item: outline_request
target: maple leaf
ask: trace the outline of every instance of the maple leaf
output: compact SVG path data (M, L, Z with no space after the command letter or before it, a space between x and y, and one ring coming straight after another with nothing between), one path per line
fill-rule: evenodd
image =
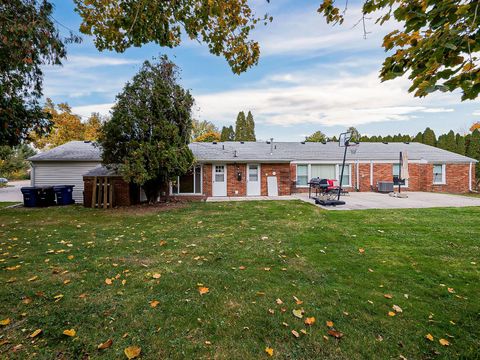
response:
M0 325L2 326L6 326L10 324L11 320L8 318L6 319L0 320Z
M393 305L392 307L394 311L398 313L402 313L404 311L397 305Z
M314 318L316 317L307 317L304 321L305 325L310 325L310 326L314 324L316 319Z
M97 347L98 350L103 350L111 347L113 343L113 340L111 339L109 339L103 343L99 344Z
M280 299L278 298L277 297L276 302L278 305L282 305L283 303L284 302Z
M342 338L344 334L336 330L332 329L328 330L327 332L329 335L338 339Z
M153 301L150 301L150 305L153 309L154 308L158 306L160 302L155 300L151 300Z
M455 290L453 288L449 288L447 289L449 293L455 293Z
M268 347L267 348L266 346L265 351L269 356L273 356L274 350L272 348Z
M441 338L439 341L439 343L443 346L449 346L450 344L448 340Z
M433 341L434 339L434 337L429 333L425 335L425 338L429 340L429 341Z
M198 290L201 296L202 295L208 293L209 293L209 288L207 287L202 287L204 286L200 287L199 286Z
M112 280L110 278L106 278L105 281L106 284L108 285L112 285Z
M329 327L333 327L334 325L333 321L326 321L326 326Z
M38 279L38 276L34 276L30 278L29 277L28 282L32 282Z
M41 332L42 334L42 329L38 329L36 330L28 336L31 338L34 338L40 334Z
M292 333L294 337L299 338L300 336L300 334L295 330L291 330L291 334Z
M302 309L294 309L292 312L294 316L301 319L302 317L303 319L303 316L304 310Z
M140 355L141 351L141 348L137 346L131 346L124 349L124 353L127 357L129 360L132 359L136 358Z
M63 334L70 337L74 337L76 334L76 332L73 328L71 329L67 330L69 329L63 331Z
M365 253L365 249L363 248L359 248L358 250L360 254L364 254Z
M384 297L388 299L392 299L393 297L393 295L389 294L384 294Z
M155 279L159 279L161 276L161 274L159 273L155 273L151 276Z
M388 314L388 316L393 317L397 314L396 313L392 311L389 311Z
M303 301L299 299L295 296L293 296L293 298L295 301L297 305L301 305L303 302Z

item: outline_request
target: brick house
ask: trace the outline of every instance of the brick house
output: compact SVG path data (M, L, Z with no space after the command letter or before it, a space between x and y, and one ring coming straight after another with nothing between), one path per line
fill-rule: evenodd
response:
M193 143L189 145L197 162L188 173L177 178L163 193L183 199L203 199L213 196L242 196L289 195L293 193L308 191L308 180L315 177L334 179L339 179L344 149L334 142L321 143L289 142L215 142L211 143ZM444 150L418 143L360 143L355 153L348 152L342 185L349 191L377 191L378 181L391 181L399 170L399 155L400 151L408 153L410 178L403 188L408 191L417 191L463 193L471 191L475 183L475 171L476 160ZM32 185L67 184L74 182L79 185L76 191L81 191L87 205L90 197L93 180L98 176L108 176L116 193L116 205L127 205L136 203L144 199L139 188L124 182L122 178L101 166L101 149L88 142L74 141L30 158L33 168ZM47 178L48 184L41 183ZM79 177L78 181L72 178Z

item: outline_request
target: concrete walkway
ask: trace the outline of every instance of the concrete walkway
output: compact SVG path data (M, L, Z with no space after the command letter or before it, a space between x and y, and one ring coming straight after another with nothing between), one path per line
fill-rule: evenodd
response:
M238 196L236 197L208 197L206 201L209 202L218 202L239 201L249 201L270 200L297 200L299 199L293 196Z
M9 182L7 187L0 188L0 202L23 202L23 196L20 189L25 186L30 186L30 180L23 180L19 181L13 181Z
M386 194L371 192L354 192L340 198L347 203L345 205L333 207L328 207L315 205L327 210L355 210L378 209L395 209L418 208L453 207L459 207L480 206L480 197L473 197L449 194L422 192L407 192L408 198L400 198L392 197ZM293 197L306 202L314 204L314 200L308 198L308 194L294 194Z

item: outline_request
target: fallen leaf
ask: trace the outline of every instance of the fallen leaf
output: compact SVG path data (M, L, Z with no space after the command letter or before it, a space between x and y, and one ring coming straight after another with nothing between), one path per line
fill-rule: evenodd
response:
M83 293L78 296L80 298L86 298L87 297L87 293Z
M278 298L277 297L276 302L278 305L282 305L283 303L284 302L280 299Z
M449 293L455 293L455 290L453 288L449 288L447 289Z
M67 330L69 329L65 330L64 329L63 334L70 337L74 337L76 335L76 331L73 329L71 329Z
M429 340L429 341L433 341L434 339L434 338L429 332L426 336L425 334L425 338Z
M245 266L241 266L237 269L241 270L245 270L247 268Z
M103 350L111 347L113 343L113 340L111 339L109 339L103 343L99 344L97 347L98 350Z
M151 301L150 300L150 305L153 309L154 308L158 306L160 302L155 300Z
M202 287L204 286L200 287L199 286L198 290L201 296L202 295L208 293L209 293L209 288L207 287Z
M209 340L205 341L206 346L207 345L211 345L212 344L211 341L207 341Z
M151 276L155 279L159 279L161 276L161 274L159 273L155 273Z
M394 311L398 313L402 313L404 311L397 305L393 305L392 307Z
M389 311L388 314L388 316L393 317L397 314L396 313L392 311Z
M297 305L301 305L303 302L303 301L299 299L295 296L293 296L294 299Z
M439 343L443 346L449 346L450 344L448 340L442 338L442 339L439 340Z
M106 284L108 285L112 285L112 280L110 278L106 278L105 281Z
M388 299L392 299L393 297L393 295L389 294L384 294L384 297Z
M18 270L16 269L20 268L21 265L15 265L17 266L6 267L6 270L11 271Z
M358 250L360 254L364 254L365 253L365 249L361 248L358 249Z
M272 314L272 315L276 312L272 309L268 309L268 313Z
M300 332L305 335L307 335L307 333L306 329L301 329Z
M304 313L303 309L296 309L292 311L293 315L298 318L303 318L303 313Z
M311 325L310 326L314 324L316 319L314 318L316 317L307 317L304 322L306 326L307 325Z
M266 267L265 266L264 271L269 271L272 269L270 267Z
M68 258L70 260L71 260L75 257L73 255L69 255Z
M28 336L31 338L34 338L40 334L41 332L42 334L42 329L38 329L36 330Z
M327 333L331 336L336 338L339 339L343 337L343 333L340 332L336 330L330 329Z
M23 304L29 304L33 301L32 298L28 297L25 297L22 301Z
M8 318L6 319L0 320L0 325L2 326L6 326L10 324L11 320Z
M331 321L326 321L326 326L329 327L333 327L334 325L335 324Z
M124 349L124 353L127 357L128 359L132 359L137 358L140 354L141 352L141 348L137 346L131 346Z
M30 282L32 282L38 279L38 276L34 276L30 278L27 280Z
M265 351L269 356L273 356L274 350L272 348L268 347L267 348L266 346Z
M292 330L291 333L292 333L294 337L299 338L300 337L299 333L295 330Z

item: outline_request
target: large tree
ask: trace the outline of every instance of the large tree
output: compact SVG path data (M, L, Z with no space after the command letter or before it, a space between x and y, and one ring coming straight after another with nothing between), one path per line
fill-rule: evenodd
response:
M52 18L52 6L50 2L45 0L2 0L0 5L0 145L12 146L29 139L31 134L41 135L48 132L50 125L49 117L43 110L39 102L42 96L43 68L47 64L59 65L66 55L64 41L79 41L79 37L73 36L67 39L61 38Z
M383 46L389 53L383 64L380 74L382 80L388 80L407 74L411 81L410 91L417 96L425 96L434 91L453 91L460 88L463 93L462 100L476 98L480 89L480 63L477 57L480 50L480 27L479 4L477 0L363 0L361 10L364 29L368 28L368 19L374 16L381 25L390 20L395 29L385 36ZM174 1L152 0L75 0L77 10L83 19L80 31L93 36L96 47L101 50L108 49L122 52L131 47L154 42L162 46L175 47L181 43L183 35L206 43L211 53L224 56L235 73L240 73L257 64L260 53L260 45L249 38L251 30L260 22L266 23L273 19L267 15L259 18L255 16L250 6L253 0L214 0L204 1L184 0ZM319 13L325 17L328 23L342 23L349 1L320 0Z
M253 116L251 112L252 111L248 111L245 122L245 136L244 140L247 141L256 141L255 128L255 124Z
M30 164L27 160L28 157L35 155L36 152L29 145L25 144L21 144L14 147L10 147L5 145L0 147L0 177L5 177L10 180L17 179L24 179L28 178L28 171L30 168Z
M159 195L162 188L166 188L168 182L178 176L186 173L193 164L193 155L188 146L191 134L192 124L191 112L194 101L190 93L179 85L179 71L176 65L163 55L158 62L146 61L131 82L127 83L121 93L117 96L111 119L102 126L102 134L99 141L103 149L102 163L117 166L118 170L125 180L142 186L149 202L155 202Z
M245 113L242 111L240 111L237 116L236 122L235 125L235 141L245 141L246 139L246 126L247 128Z
M51 148L58 146L73 140L84 140L85 130L85 126L81 121L81 117L73 113L71 107L66 103L62 103L55 105L51 99L47 99L44 110L49 116L51 118L52 124L51 130L48 135L40 136L33 134L31 135L32 141L38 149Z
M305 141L308 142L325 142L327 138L325 134L321 131L317 131L315 132L309 136L306 137Z
M193 120L192 121L192 131L191 138L192 140L197 141L193 139L195 139L207 133L216 132L218 132L218 128L211 122L206 120L200 121L195 119Z
M229 127L223 126L222 129L221 133L220 140L224 142L225 141L234 141L235 139L235 133L233 129L233 126L230 125Z
M431 128L427 127L424 132L422 136L422 143L428 145L432 146L436 146L437 144L437 139L435 133Z

